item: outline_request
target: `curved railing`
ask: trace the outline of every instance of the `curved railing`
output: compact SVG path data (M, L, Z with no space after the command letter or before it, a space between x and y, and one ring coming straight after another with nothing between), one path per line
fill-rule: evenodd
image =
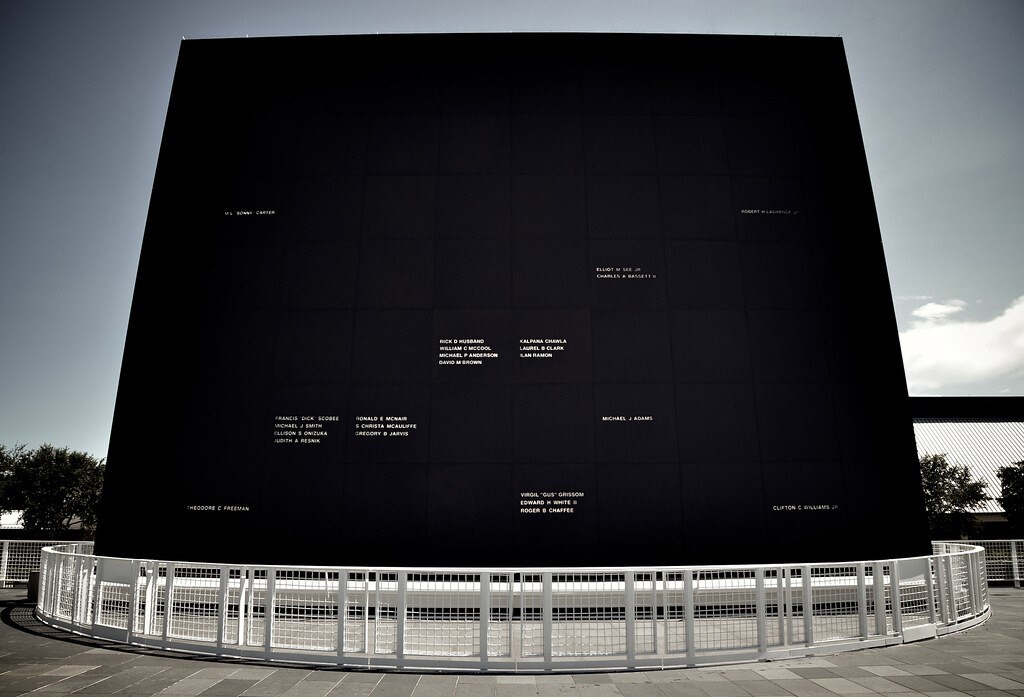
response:
M933 556L847 563L653 568L505 569L342 568L212 564L95 557L88 542L43 549L37 615L44 623L82 634L133 644L224 656L367 667L462 670L533 671L676 667L707 663L790 657L917 641L975 625L989 616L984 548L964 544L933 543Z

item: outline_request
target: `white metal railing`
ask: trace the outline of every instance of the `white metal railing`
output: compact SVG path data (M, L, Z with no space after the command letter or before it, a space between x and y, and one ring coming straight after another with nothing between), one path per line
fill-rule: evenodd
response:
M985 549L967 544L933 543L933 555L917 558L822 564L794 564L711 567L556 569L440 569L262 566L123 559L93 556L91 542L44 549L37 616L48 624L83 634L135 644L227 656L356 666L521 671L675 667L704 663L788 657L915 641L973 626L989 617Z
M0 587L7 587L15 583L28 583L30 573L39 569L42 548L49 546L67 544L65 540L0 540L0 583Z
M984 548L986 552L986 561L988 581L1012 582L1019 587L1024 580L1024 540L1017 539L1015 540L967 540L962 542L965 544L976 545Z

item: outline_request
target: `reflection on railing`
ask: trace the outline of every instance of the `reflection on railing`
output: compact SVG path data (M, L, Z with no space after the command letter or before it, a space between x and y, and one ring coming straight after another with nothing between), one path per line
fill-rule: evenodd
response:
M968 544L934 543L932 557L829 564L607 569L450 569L283 567L119 559L93 556L91 543L61 545L43 551L37 615L46 623L77 632L129 643L221 655L354 666L519 671L673 667L712 662L795 656L899 643L933 637L980 623L989 616L985 549Z

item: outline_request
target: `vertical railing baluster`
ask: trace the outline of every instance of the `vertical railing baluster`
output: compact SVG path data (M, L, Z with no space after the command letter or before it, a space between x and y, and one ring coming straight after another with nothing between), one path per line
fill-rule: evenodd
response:
M695 636L695 620L694 579L693 575L695 571L687 569L683 571L684 585L684 613L686 654L691 664L693 663L696 655Z
M480 632L479 644L480 664L481 670L486 670L487 666L489 653L488 640L490 613L490 574L482 571L479 575L479 634Z
M397 586L395 644L395 654L398 661L398 666L401 667L404 657L404 648L406 617L407 597L407 572L401 571L396 572Z
M635 667L636 643L635 621L636 617L635 588L635 571L625 571L624 576L625 633L626 651L626 663L629 668Z
M166 564L165 589L164 618L162 630L162 643L167 644L173 614L173 597L174 587L175 565L172 561Z
M900 585L899 564L899 560L890 560L890 600L892 608L893 628L894 635L902 635L902 615Z
M266 572L266 588L264 596L264 651L269 657L272 653L275 618L276 568L268 568Z
M869 632L868 628L867 611L866 571L864 562L856 564L857 580L857 592L858 618L859 634L861 638L867 638Z
M873 578L873 583L875 610L875 624L876 634L880 636L886 636L888 633L887 617L885 605L885 592L883 566L879 561L872 564Z
M801 592L804 626L804 643L807 645L813 645L814 641L813 612L813 592L810 566L803 566L801 570Z
M347 589L348 571L343 569L338 572L337 602L338 608L337 641L336 654L338 659L337 663L342 664L345 653L345 636L347 620Z
M767 627L766 604L766 597L764 581L764 568L758 567L755 572L756 619L758 650L759 654L764 655L767 650Z
M544 657L544 664L546 669L551 669L553 661L553 580L551 571L542 572L542 578L543 594L542 598Z

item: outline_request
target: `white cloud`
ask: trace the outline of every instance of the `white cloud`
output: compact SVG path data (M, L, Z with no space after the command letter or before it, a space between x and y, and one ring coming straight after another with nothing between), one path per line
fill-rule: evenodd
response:
M929 322L941 320L945 319L954 314L962 311L968 305L965 301L957 299L952 299L942 303L930 302L915 309L911 314L915 317Z
M1024 296L1017 298L1001 315L986 321L968 321L949 318L963 309L965 303L955 300L944 303L929 303L916 309L912 314L920 319L900 335L909 389L912 394L937 391L949 386L960 386L1000 379L1024 376Z

